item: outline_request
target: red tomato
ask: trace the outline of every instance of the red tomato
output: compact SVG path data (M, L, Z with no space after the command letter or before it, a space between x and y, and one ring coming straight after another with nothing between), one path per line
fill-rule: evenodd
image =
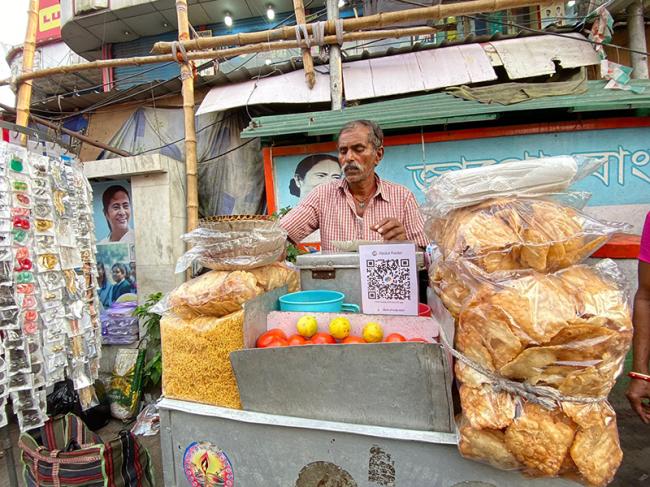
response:
M424 339L419 337L414 337L416 338L411 338L406 341L413 342L417 342L428 343L427 340Z
M289 345L288 341L286 339L277 337L272 339L270 343L266 346L266 348L285 347Z
M288 345L291 346L295 346L304 345L308 342L307 341L304 337L298 334L295 334L288 338Z
M256 344L257 348L266 348L269 344L274 338L279 338L287 340L286 334L281 330L277 328L273 328L262 334L258 338Z
M346 337L341 343L346 344L362 344L367 343L362 337L349 335L351 336Z
M311 340L313 344L335 344L336 342L334 338L329 334L322 332L320 332L315 334L315 335L311 337Z
M406 341L405 337L403 335L396 333L395 333L388 335L384 340L384 342L402 342Z

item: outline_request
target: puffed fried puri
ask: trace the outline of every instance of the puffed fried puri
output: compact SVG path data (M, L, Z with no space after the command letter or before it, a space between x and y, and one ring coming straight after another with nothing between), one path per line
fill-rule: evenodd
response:
M576 432L576 425L560 411L549 411L535 404L528 403L524 405L522 415L515 420L505 431L505 440L507 449L512 452L516 459L527 467L534 469L548 476L554 476L558 474L564 462L565 457L573 442Z
M579 471L590 484L597 486L605 486L612 480L622 461L623 453L620 447L615 417L611 417L605 426L596 426L579 430L569 451Z
M427 232L438 244L445 258L462 258L470 260L486 272L522 269L533 269L540 272L553 272L581 261L603 244L612 230L609 226L580 213L576 210L557 202L533 199L509 198L496 198L470 207L457 209L449 214L444 221L438 220L428 223Z
M503 392L494 392L491 385L486 384L476 388L465 385L460 386L460 397L463 413L471 426L477 429L489 428L490 429L501 429L505 428L511 424L515 416L515 401L510 394Z
M504 433L498 430L486 429L476 429L471 427L466 421L462 421L459 430L460 435L459 442L459 451L463 457L487 463L499 469L506 470L512 470L520 468L520 464L513 455L506 447Z

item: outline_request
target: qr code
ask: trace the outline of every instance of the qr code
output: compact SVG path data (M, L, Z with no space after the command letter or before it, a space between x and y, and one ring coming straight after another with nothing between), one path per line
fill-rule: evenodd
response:
M366 262L367 274L367 280L368 284L367 295L368 299L403 300L407 300L411 299L411 285L409 259L373 259Z

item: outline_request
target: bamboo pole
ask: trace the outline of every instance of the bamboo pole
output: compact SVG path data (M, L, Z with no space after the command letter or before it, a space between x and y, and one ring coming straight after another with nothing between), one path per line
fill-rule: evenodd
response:
M347 32L373 28L381 28L406 21L425 20L432 20L455 16L471 15L476 13L491 12L509 9L550 3L549 0L472 0L462 2L425 7L393 12L386 12L362 17L343 19L343 29ZM183 43L186 50L193 50L210 49L228 45L244 45L269 41L286 40L295 38L295 28L288 26L270 30L247 33L242 33L213 37L198 38ZM156 42L151 50L153 54L167 53L171 52L171 42ZM334 20L328 20L325 25L325 35L335 34L335 24ZM307 23L306 28L311 35L314 23Z
M60 131L83 142L93 146L110 152L123 157L130 157L132 154L121 149L110 146L94 139L92 139L78 132L73 131L61 126L60 127L48 120L42 118L30 113L29 117L36 122L47 127L57 131ZM16 113L16 109L0 103L0 109L4 110L10 113Z
M343 80L342 73L341 50L341 46L337 44L331 44L329 51L329 68L330 80L331 110L341 110L343 105ZM339 18L339 11L338 0L327 0L327 16L328 20L335 20Z
M186 203L187 209L187 230L191 231L198 226L198 193L197 170L197 148L194 105L194 85L193 70L189 60L180 64L184 118L185 136L185 151L186 173L187 199ZM176 5L178 24L178 41L183 42L189 40L189 28L187 0L176 0Z
M66 74L74 72L125 66L133 66L174 61L178 61L171 53L162 55L134 57L130 58L118 58L110 60L100 60L91 62L55 67L32 72L16 77L15 83L19 84L27 80L44 78L59 74ZM202 51L188 52L187 56L189 60L195 60L222 59L250 53L254 53L275 50L292 49L303 46L295 40L288 41L267 42L232 48ZM357 32L344 34L344 42L352 41L407 37L411 36L436 34L437 29L430 27L415 27L385 30ZM337 44L338 42L335 35L324 37L325 44ZM0 80L0 85L11 84L11 79Z
M22 73L27 74L33 72L33 63L36 43L36 39L38 23L38 10L39 0L30 0L27 27L23 49L23 54ZM28 127L30 106L32 90L32 81L25 81L19 85L16 105L17 111L16 124L23 127ZM23 146L27 146L27 136L23 134L20 139Z
M310 90L314 87L316 81L313 60L311 53L311 48L306 46L301 49L304 71L307 84ZM304 5L302 0L293 0L294 9L297 25L300 26L306 24Z

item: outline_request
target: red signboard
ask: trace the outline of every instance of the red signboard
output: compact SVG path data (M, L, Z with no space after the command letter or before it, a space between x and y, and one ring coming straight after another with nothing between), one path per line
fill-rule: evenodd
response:
M36 41L40 43L61 39L61 11L60 0L39 0L39 20Z

